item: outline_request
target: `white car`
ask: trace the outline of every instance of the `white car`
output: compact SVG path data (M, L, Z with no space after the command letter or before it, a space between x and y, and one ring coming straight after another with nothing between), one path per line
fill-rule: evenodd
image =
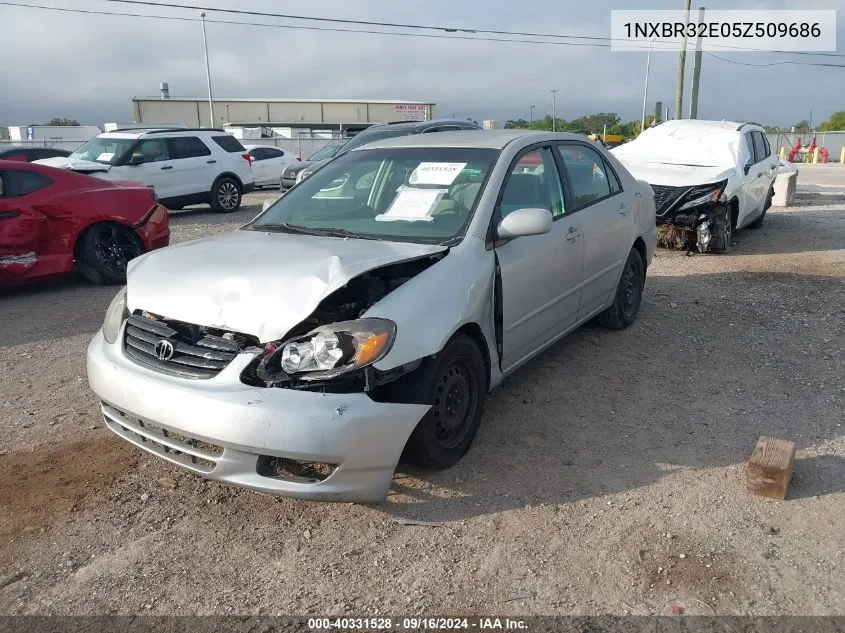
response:
M216 212L234 212L240 207L242 195L253 190L255 186L252 164L253 158L235 137L223 130L209 129L168 128L119 130L102 134L86 143L69 156L34 161L49 166L72 170L112 181L135 181L153 187L162 205L170 209L180 209L186 205L208 203Z
M764 130L757 124L724 121L674 120L646 130L634 141L610 150L635 177L651 184L657 206L657 220L663 245L698 249L702 252L723 252L729 250L732 233L745 227L760 228L774 195L774 184L778 171L778 157L773 154Z
M253 173L256 187L269 186L278 187L284 170L290 165L301 161L300 157L271 145L246 145L245 148L252 157Z

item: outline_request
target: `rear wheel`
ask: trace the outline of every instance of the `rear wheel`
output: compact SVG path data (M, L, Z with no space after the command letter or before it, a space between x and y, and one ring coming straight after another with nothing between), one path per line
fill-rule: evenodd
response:
M212 187L210 204L213 210L220 213L228 213L236 211L240 207L242 195L240 185L232 178L224 176L217 179Z
M398 388L406 393L401 394L402 401L431 403L431 408L418 424L408 441L403 456L405 460L420 467L430 469L444 469L456 464L468 450L473 441L479 426L487 396L485 363L482 355L475 342L465 335L456 335L436 358L428 359L423 367L403 385Z
M605 327L619 330L627 328L636 320L641 303L645 279L645 264L637 248L632 248L626 261L617 289L613 304L598 316L598 322Z
M136 234L129 228L112 223L100 223L90 227L80 239L78 251L78 264L81 271L94 284L121 284L126 282L127 263L144 252L143 244Z

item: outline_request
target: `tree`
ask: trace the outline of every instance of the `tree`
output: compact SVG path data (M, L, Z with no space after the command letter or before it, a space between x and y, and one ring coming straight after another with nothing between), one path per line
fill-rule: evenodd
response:
M803 120L793 125L795 133L806 134L810 133L810 125L807 120Z
M51 126L80 126L79 122L73 119L63 118L54 118L44 125Z
M514 120L506 120L504 127L506 129L528 129L530 125L529 121L521 118Z
M821 131L838 131L845 130L845 111L837 111L832 114L829 119L820 125L818 129Z

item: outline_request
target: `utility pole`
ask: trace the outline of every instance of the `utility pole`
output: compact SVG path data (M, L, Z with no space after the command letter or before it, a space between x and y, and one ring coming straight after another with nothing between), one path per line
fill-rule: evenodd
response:
M530 122L531 123L533 123L533 111L536 106L535 105L531 105L529 110Z
M680 49L678 73L676 86L675 109L675 115L679 120L682 116L682 110L684 86L684 79L686 56L687 39L686 34L686 26L689 22L689 15L691 7L691 0L685 0L685 16L684 21L685 27Z
M556 130L556 93L560 90L554 89L550 91L552 99L552 120L553 132L557 131Z
M203 38L205 58L208 89L208 98L210 118L210 128L215 128L213 105L212 88L210 70L205 21L206 14L202 11L201 15Z
M653 36L649 41L647 57L646 71L645 80L643 102L643 106L641 126L641 133L644 131L645 125L648 91L649 82L650 64L651 48L655 38Z
M694 59L694 65L691 91L689 117L691 119L697 119L699 88L702 58L702 43L701 30L698 28L698 35L696 39L696 47ZM705 7L699 7L698 24L702 24L704 20Z

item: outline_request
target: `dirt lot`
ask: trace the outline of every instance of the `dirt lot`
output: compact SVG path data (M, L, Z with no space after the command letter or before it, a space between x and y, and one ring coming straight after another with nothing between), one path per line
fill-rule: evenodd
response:
M677 604L689 614L845 614L845 196L831 190L803 195L795 208L771 211L762 230L740 232L730 256L692 256L661 250L650 272L640 320L623 334L585 326L523 369L493 395L473 449L457 468L437 474L412 473L400 466L389 500L378 505L320 504L273 498L206 482L128 447L104 428L85 378L84 352L115 290L71 281L0 294L0 612L7 614L177 613L322 614L543 614L664 613ZM800 453L788 502L775 502L745 493L743 464L761 433L796 440ZM255 194L248 208L225 218L201 209L176 215L172 223L176 242L232 229L258 211L265 194Z

